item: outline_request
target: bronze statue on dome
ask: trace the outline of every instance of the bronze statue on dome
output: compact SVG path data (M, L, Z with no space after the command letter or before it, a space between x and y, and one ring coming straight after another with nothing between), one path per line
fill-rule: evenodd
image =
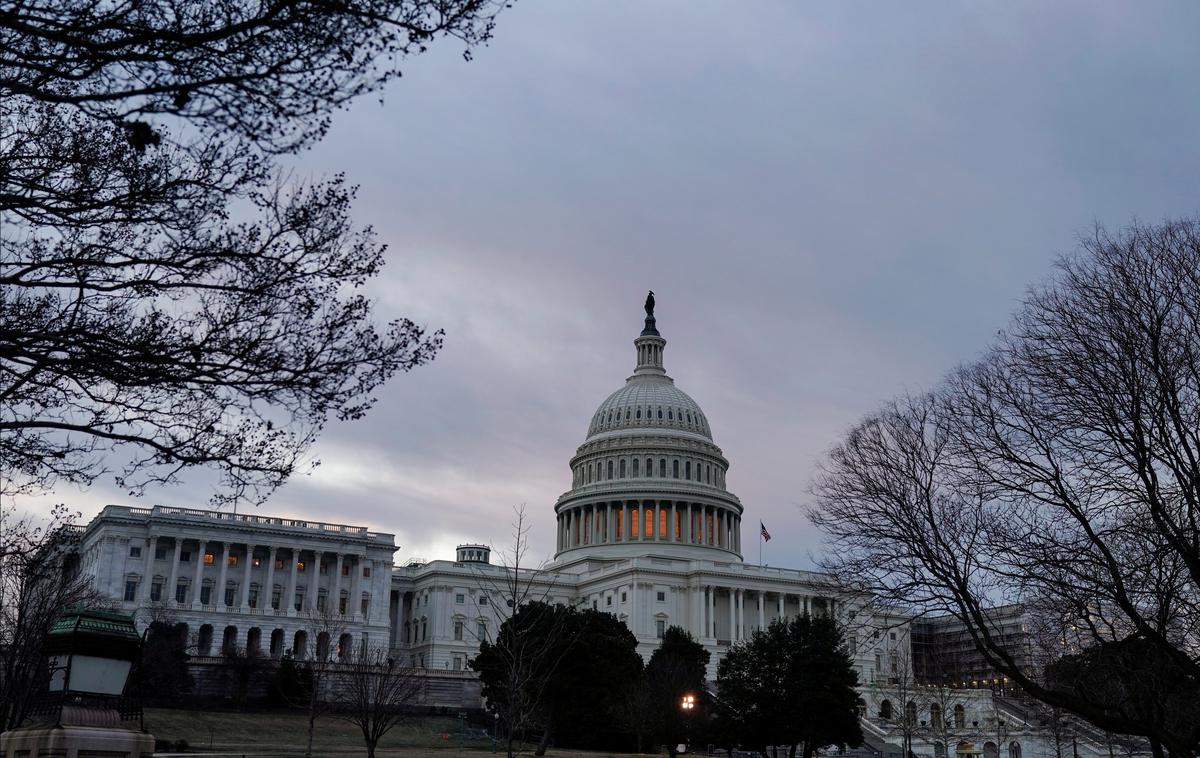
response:
M648 318L653 318L654 314L655 300L653 291L651 289L646 299L644 307Z

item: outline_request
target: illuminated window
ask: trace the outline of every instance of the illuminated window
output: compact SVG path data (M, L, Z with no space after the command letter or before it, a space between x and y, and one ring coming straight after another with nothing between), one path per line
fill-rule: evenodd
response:
M306 563L302 561L297 561L296 566L297 572L301 573L305 572L306 568Z
M255 568L260 568L261 566L261 562L262 562L260 558L253 558L252 561L252 566Z
M659 535L660 539L666 539L667 535L667 527L668 511L664 508L659 510Z
M238 564L238 560L239 556L233 555L229 555L227 561L227 565L230 567L236 567Z
M653 520L654 514L653 509L647 508L643 510L645 515L644 534L646 539L652 539L654 535L654 524Z
M204 565L215 565L215 555L212 553L207 553L207 551L204 555L203 560Z
M284 568L284 563L285 563L283 559L276 559L274 563L275 569L279 570Z
M350 575L350 568L351 570L350 564L344 563L342 567L341 575L347 577Z

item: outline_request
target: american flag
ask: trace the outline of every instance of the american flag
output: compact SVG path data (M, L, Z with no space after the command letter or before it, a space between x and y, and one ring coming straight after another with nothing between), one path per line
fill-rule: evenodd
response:
M764 541L770 541L771 536L764 524L760 520L760 535Z

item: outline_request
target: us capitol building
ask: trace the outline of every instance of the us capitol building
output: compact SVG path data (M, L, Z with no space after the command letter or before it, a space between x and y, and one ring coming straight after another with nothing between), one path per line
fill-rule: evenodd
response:
M665 340L657 330L651 295L642 332L635 338L636 362L633 374L592 413L585 438L570 461L571 488L555 502L556 552L552 564L539 570L522 569L519 583L531 597L616 614L637 637L640 652L647 660L670 625L684 627L711 652L709 682L715 680L716 664L728 648L778 619L805 613L836 616L845 624L848 647L865 688L864 733L880 745L896 741L890 725L905 706L890 701L886 684L911 673L909 622L872 611L868 599L845 592L822 573L761 566L742 562L744 505L725 485L729 462L716 444L705 411L665 373ZM79 538L79 566L95 587L146 625L156 611L188 625L200 660L233 645L276 659L289 652L300 659L317 653L344 656L361 646L388 647L392 655L449 682L474 680L467 662L512 611L512 571L492 561L488 545L461 545L454 559L394 566L395 536L361 527L262 515L164 507L140 508L110 505L94 518ZM1004 722L988 689L963 689L958 696L954 719L984 729ZM1021 742L1038 741L1032 727L1010 712L1012 741L961 743L950 752L1021 758ZM931 703L913 703L923 724L943 717ZM316 627L317 618L339 618L337 640ZM936 758L947 755L945 744L913 747Z

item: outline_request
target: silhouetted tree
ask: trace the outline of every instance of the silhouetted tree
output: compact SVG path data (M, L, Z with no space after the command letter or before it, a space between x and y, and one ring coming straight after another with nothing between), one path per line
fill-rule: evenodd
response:
M1147 710L1122 710L1070 688L1048 687L1042 673L1057 657L1131 639L1185 691L1200 684L1200 447L1200 224L1191 220L1151 226L1136 224L1114 235L1100 229L1082 242L1079 253L1062 261L1056 278L1031 292L1013 322L980 361L957 370L934 393L897 399L856 426L832 452L817 485L813 521L829 535L826 568L887 602L958 618L989 665L1049 706L1074 712L1103 730L1147 736L1173 753L1192 754L1200 743L1200 733L1180 722L1150 714L1172 712L1171 689L1141 691ZM1012 648L989 609L997 602L1021 603L1036 643L1032 657Z
M108 605L77 572L75 547L80 533L71 523L71 515L62 507L53 507L49 520L40 526L34 519L17 515L0 497L0 728L11 729L20 726L27 717L35 695L48 689L48 670L44 665L43 644L48 633L65 609L74 606L102 608Z
M338 663L332 673L333 684L330 694L333 704L332 715L358 727L364 740L368 758L374 758L379 741L395 726L412 716L415 705L423 694L426 680L418 669L404 666L401 662L390 657L385 650L374 648L363 648L348 661Z
M399 75L399 63L440 37L456 37L467 49L488 39L501 3L490 0L281 0L277 2L162 0L110 4L80 0L10 0L0 5L0 227L0 495L42 490L61 480L85 485L110 468L105 457L120 448L124 457L112 465L119 485L137 495L149 484L173 483L191 466L218 470L217 502L245 496L263 498L286 478L327 420L360 418L382 381L433 359L442 338L407 319L375 324L370 303L358 290L382 266L384 248L347 217L353 192L340 176L306 185L281 178L273 163L275 156L309 146L324 134L333 111Z
M645 685L649 692L648 704L655 741L666 744L671 758L675 758L677 745L687 742L689 735L700 735L703 724L696 723L704 719L705 703L705 679L710 653L684 629L673 625L667 629L658 649L654 651L646 666ZM685 695L693 695L695 706L689 713L682 710L682 700Z
M555 654L563 660L550 678L544 693L544 730L537 754L542 756L549 744L590 749L612 749L620 746L623 736L616 727L621 723L621 707L642 675L643 663L637 651L637 639L622 621L612 614L590 609L578 609L555 605L554 612L560 616L561 633L557 635L562 652Z
M187 624L176 622L156 621L151 623L145 634L140 660L131 677L133 691L140 693L143 701L166 705L176 705L182 697L191 691L193 683L188 666L190 641Z
M863 742L858 720L858 678L835 620L805 615L787 620L776 620L765 630L756 630L749 640L734 645L718 665L717 690L717 713L739 745L757 750L766 758L768 747L786 745L792 758L802 745L804 758L810 758L817 750L831 745L856 747Z

